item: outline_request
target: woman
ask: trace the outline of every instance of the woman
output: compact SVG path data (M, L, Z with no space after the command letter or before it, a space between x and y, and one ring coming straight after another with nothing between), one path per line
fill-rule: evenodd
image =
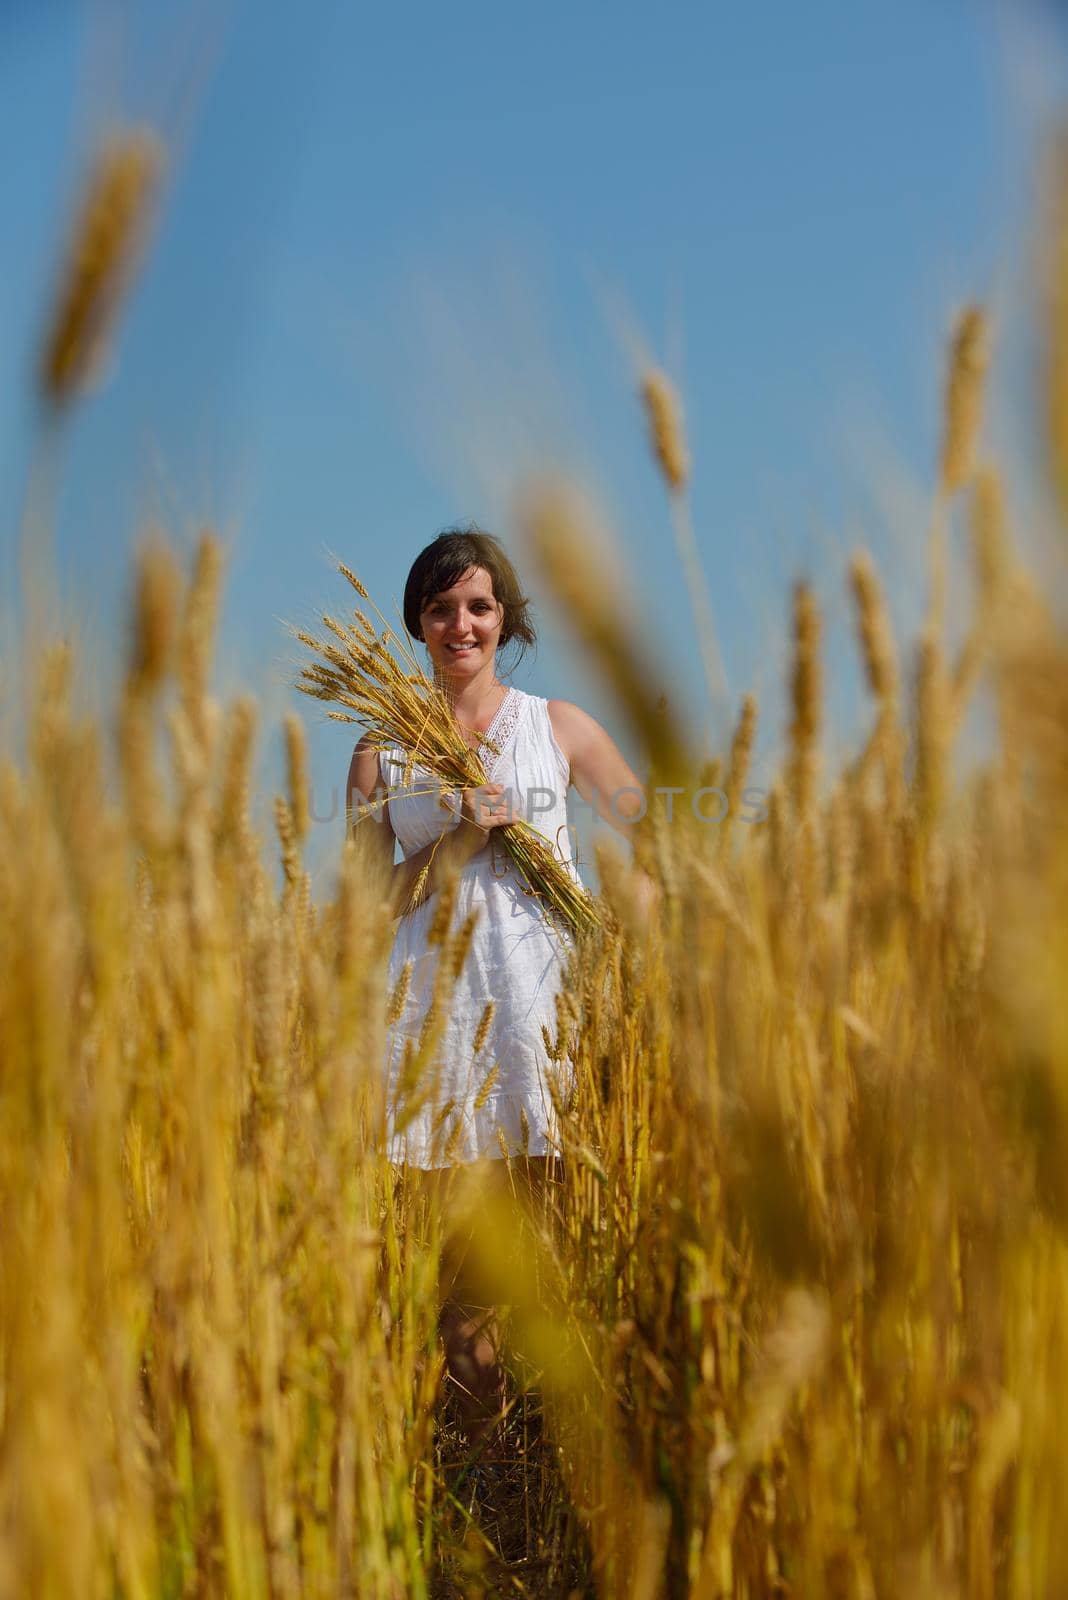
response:
M348 793L388 792L384 819L371 829L390 871L397 905L404 907L388 967L391 993L409 966L408 985L400 1015L389 1031L390 1160L407 1166L413 1187L437 1189L455 1164L476 1163L499 1184L508 1171L504 1156L527 1155L520 1168L531 1201L559 1176L556 1118L545 1075L550 1066L542 1030L557 1034L556 998L570 942L525 888L493 831L520 814L547 837L565 868L581 883L571 853L566 810L568 784L624 835L644 808L639 780L606 730L570 701L542 699L500 681L497 651L510 643L529 646L537 639L514 567L497 538L473 527L442 532L414 561L404 590L404 621L413 638L423 641L436 684L445 692L466 741L481 753L488 784L443 798L428 771L415 765L405 785L403 749L378 752L362 738L351 761ZM449 1372L458 1385L468 1442L487 1441L504 1402L504 1376L498 1360L499 1335L492 1307L477 1308L477 1284L462 1275L463 1243L454 1233L443 1251L441 1326ZM459 869L452 931L477 907L476 929L453 994L438 1057L438 1078L423 1107L405 1121L394 1101L408 1043L416 1044L430 1001L440 944L428 941L441 882ZM408 904L417 880L430 863L419 904ZM405 859L394 866L394 839L400 840Z

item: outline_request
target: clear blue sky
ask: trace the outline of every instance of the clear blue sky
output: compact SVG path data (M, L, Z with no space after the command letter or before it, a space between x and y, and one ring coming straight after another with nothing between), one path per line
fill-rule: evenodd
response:
M892 581L895 616L906 632L918 617L924 510L937 451L943 347L954 310L977 295L1002 319L1002 384L1026 389L1026 233L1033 219L1037 135L1063 91L1062 34L1050 9L946 0L813 0L807 5L365 5L81 6L0 4L0 138L8 155L0 232L0 466L5 604L14 593L18 520L34 418L28 398L33 353L88 140L109 112L164 120L180 146L162 220L103 386L74 417L65 462L57 541L66 595L99 642L94 669L105 692L138 525L157 513L187 549L201 520L220 526L230 546L220 689L251 686L262 696L261 773L266 794L279 780L280 714L295 705L308 721L318 804L344 779L352 740L291 689L294 655L281 627L347 604L324 550L344 556L388 610L416 553L443 525L475 517L515 546L511 493L520 472L536 463L564 463L598 490L639 583L641 620L699 720L701 676L664 498L648 456L622 326L629 321L683 386L694 462L693 509L733 699L752 686L762 695L765 777L782 727L783 626L791 577L808 572L826 602L832 667L847 659L846 555L864 537ZM626 742L613 709L544 606L541 651L515 678L533 692L579 700ZM341 836L341 820L315 829L311 857L323 888ZM831 748L852 736L858 710L843 685L832 701Z

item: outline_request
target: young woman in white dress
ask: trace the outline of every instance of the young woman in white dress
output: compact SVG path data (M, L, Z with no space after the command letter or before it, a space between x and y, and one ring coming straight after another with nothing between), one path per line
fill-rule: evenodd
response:
M388 976L391 989L408 963L409 983L401 1015L389 1030L390 1159L406 1169L410 1187L439 1190L454 1165L478 1161L486 1177L499 1181L506 1173L502 1139L532 1202L557 1177L556 1122L544 1075L550 1068L541 1027L556 1035L555 1001L569 940L550 924L539 901L525 892L509 858L493 837L494 830L520 814L541 831L578 882L567 825L566 798L569 783L607 821L627 837L644 808L642 786L610 735L588 714L567 700L546 700L502 683L497 673L497 651L511 642L529 646L536 636L514 567L497 539L475 527L443 533L417 556L405 585L404 620L411 635L424 642L436 684L444 690L467 742L482 755L487 784L443 799L430 775L416 766L404 783L404 750L377 751L362 738L352 758L347 791L366 799L382 790L389 795L377 822L365 822L389 872L395 907L404 907L395 935ZM473 1444L490 1436L505 1397L494 1308L477 1306L478 1285L463 1275L464 1241L450 1234L443 1249L440 1322L448 1369L458 1388L468 1441ZM418 1041L440 947L427 939L443 875L459 870L451 929L478 907L475 932L450 1005L433 1098L399 1135L393 1129L393 1093L407 1040ZM429 861L429 874L417 907L408 905L416 881ZM497 1073L488 1095L483 1087L494 1065ZM491 1025L478 1029L492 1001ZM398 838L405 858L393 864Z

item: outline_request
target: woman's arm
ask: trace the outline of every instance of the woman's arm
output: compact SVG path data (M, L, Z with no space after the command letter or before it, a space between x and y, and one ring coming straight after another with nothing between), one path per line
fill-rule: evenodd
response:
M584 801L593 806L599 816L627 837L632 839L634 826L645 810L645 792L643 786L606 730L578 706L563 700L550 700L548 706L553 732L570 765L570 779Z
M591 716L573 703L556 699L548 701L550 720L555 737L570 766L570 780L586 803L592 805L600 817L633 842L635 827L647 810L647 799L644 787L607 731ZM642 904L647 908L660 902L659 888L644 870L639 868Z
M421 903L439 888L445 876L465 865L487 845L489 827L500 825L500 819L488 817L479 796L492 797L503 792L501 785L486 785L483 789L463 791L461 820L455 828L400 863L394 863L395 835L386 804L382 803L374 812L350 823L353 830L362 823L373 858L387 874L388 891L398 917L416 908L409 903L417 877L429 862L429 872L417 903ZM357 745L350 765L346 798L346 817L357 805L375 801L380 786L384 792L379 755L366 734Z

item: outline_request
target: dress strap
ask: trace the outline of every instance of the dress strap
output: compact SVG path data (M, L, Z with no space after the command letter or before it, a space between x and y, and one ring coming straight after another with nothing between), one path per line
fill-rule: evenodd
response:
M390 746L379 749L379 764L383 784L388 788L393 787L397 780L396 771L400 764L398 747Z
M482 758L488 781L492 781L497 768L502 761L515 733L525 701L528 697L514 686L510 686L506 695L485 732L480 738L478 753ZM496 750L486 747L489 740L496 746Z
M536 697L536 711L542 740L548 748L558 769L566 790L570 785L570 763L558 742L553 729L548 707L548 700L543 697Z

